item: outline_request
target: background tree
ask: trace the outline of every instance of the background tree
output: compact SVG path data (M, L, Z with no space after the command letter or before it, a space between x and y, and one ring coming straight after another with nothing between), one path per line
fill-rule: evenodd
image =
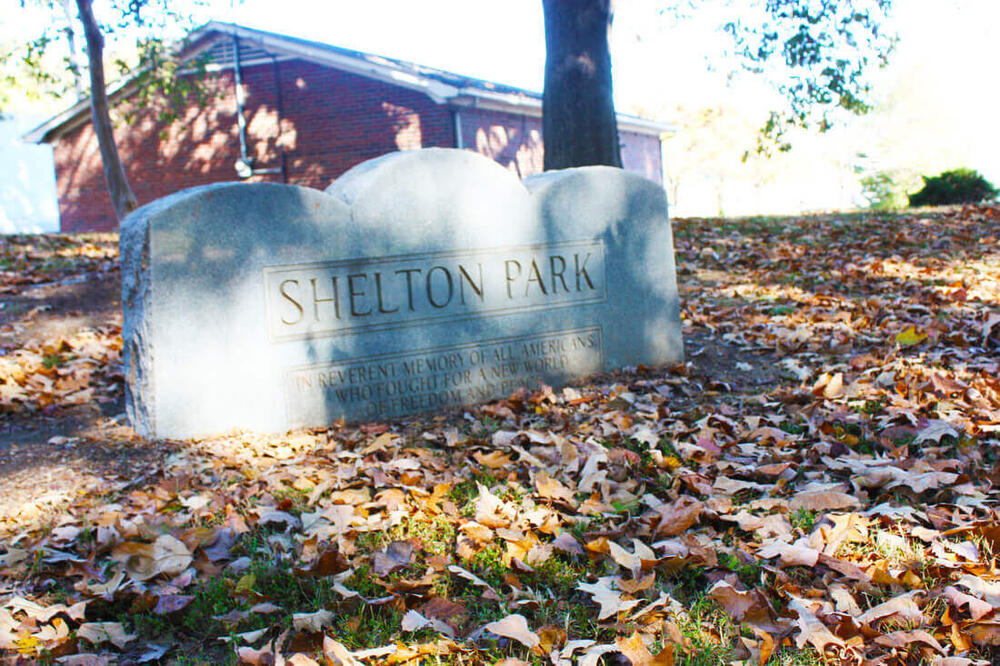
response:
M543 0L546 48L545 78L543 100L544 170L590 165L622 166L613 97L611 67L608 34L613 18L613 0Z
M23 11L45 11L51 19L39 32L20 44L0 52L7 89L17 85L17 74L29 74L31 87L56 95L65 95L72 86L78 99L83 95L84 73L88 79L93 127L98 140L105 176L114 210L120 221L137 206L114 140L110 101L107 90L105 37L113 36L118 53L113 62L118 76L131 78L141 101L156 91L176 100L198 89L198 77L179 77L176 63L164 56L174 48L163 36L173 29L194 27L196 8L204 7L208 0L188 0L184 3L165 0L105 0L96 9L92 0L20 0ZM85 35L86 64L78 56L77 34ZM54 68L50 56L55 49L65 53L60 66ZM0 112L10 96L0 90ZM13 67L11 61L16 61L21 67Z
M773 110L761 129L755 150L760 153L789 149L788 130L795 127L825 131L836 125L840 116L863 114L871 109L871 70L885 65L896 40L885 28L893 0L724 0L732 18L719 27L732 37L732 53L743 69L764 78L778 93L783 105ZM613 11L612 0L543 0L547 54L543 114L546 170L592 164L620 165L607 44ZM679 18L708 4L703 0L663 0L663 13Z
M119 222L138 206L137 200L129 184L114 138L110 115L110 109L104 72L103 59L104 39L93 12L91 0L75 0L79 10L79 17L84 27L87 48L91 95L91 113L94 130L98 140L104 173L113 207Z

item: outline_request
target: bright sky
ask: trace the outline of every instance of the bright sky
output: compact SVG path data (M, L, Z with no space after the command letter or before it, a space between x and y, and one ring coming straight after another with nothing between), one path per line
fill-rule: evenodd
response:
M253 27L303 37L359 50L399 58L471 76L541 91L545 54L541 0L423 0L419 2L404 0L327 1L305 0L249 0L215 17ZM631 0L617 4L613 40L617 97L623 105L650 106L650 76L664 88L672 81L692 82L693 77L704 71L703 58L712 43L722 45L722 36L713 32L719 21L701 20L682 36L671 30L671 17L659 15L656 0ZM678 37L690 53L683 63L665 64L662 57L678 50Z
M420 63L463 74L535 90L543 88L544 40L541 0L246 0L241 3L221 0L197 11L196 21L216 19ZM892 140L912 153L911 162L921 169L967 166L978 169L995 183L1000 183L1000 133L996 126L996 109L1000 108L1000 89L992 80L1000 52L1000 0L895 0L894 18L901 40L892 65L877 78L887 99L905 99L914 131L900 133ZM729 40L716 29L727 19L725 1L702 2L687 21L660 12L663 0L624 0L617 3L611 44L617 108L670 120L675 106L697 107L722 102L752 111L767 108L766 92L749 80L727 89L724 66L718 59ZM31 22L50 20L41 14L30 18L17 0L0 0L0 41L32 32ZM709 71L706 62L718 63L720 71Z
M541 91L543 81L544 39L541 0L280 0L246 0L242 2L218 0L194 11L197 21L216 19L403 59L459 73ZM726 2L703 2L685 22L660 12L659 0L626 0L616 4L612 51L617 103L623 108L659 109L740 94L725 88L724 72L707 72L706 60L717 60L729 40L716 29L726 18ZM997 61L1000 32L1000 2L993 0L896 0L894 13L902 40L890 78L905 67L921 66L927 68L928 83L953 100L955 106L983 106L998 100L982 74ZM0 0L0 42L32 33L34 25L51 19L43 12L28 13L17 0Z

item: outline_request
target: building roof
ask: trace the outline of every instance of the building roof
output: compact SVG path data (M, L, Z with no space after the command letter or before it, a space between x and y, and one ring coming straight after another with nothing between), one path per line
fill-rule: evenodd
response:
M212 21L190 33L187 46L179 54L182 59L191 59L203 54L208 55L208 69L216 71L232 67L235 61L235 44L239 44L241 67L277 60L301 59L425 93L437 103L510 112L537 117L541 117L542 95L536 92L465 76L405 61L227 23ZM89 99L84 99L24 135L23 140L36 143L50 142L89 118ZM618 113L619 130L658 135L676 128L671 124ZM108 91L112 97L128 94L131 82L126 80Z

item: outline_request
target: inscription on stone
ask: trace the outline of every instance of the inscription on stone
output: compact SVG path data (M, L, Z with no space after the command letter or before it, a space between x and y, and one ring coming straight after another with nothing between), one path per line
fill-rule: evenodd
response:
M382 418L425 411L442 407L478 403L500 395L508 395L520 387L571 368L575 371L590 374L600 371L603 364L600 327L491 340L406 353L357 359L348 363L320 364L296 369L288 373L287 408L292 421L317 422L339 418L345 415L360 415L364 418Z
M595 373L642 364L652 366L680 361L683 354L670 225L662 186L620 169L592 167L551 172L521 181L491 160L466 150L426 149L389 154L354 167L323 191L274 183L224 183L185 190L142 207L123 221L121 235L124 366L127 416L141 436L184 438L240 429L276 432L346 420L388 419L503 398L522 387L557 386Z
M269 267L264 269L269 334L272 340L290 340L321 335L334 335L360 330L374 330L521 311L600 302L606 299L603 242L586 241L456 252L442 252L384 258Z

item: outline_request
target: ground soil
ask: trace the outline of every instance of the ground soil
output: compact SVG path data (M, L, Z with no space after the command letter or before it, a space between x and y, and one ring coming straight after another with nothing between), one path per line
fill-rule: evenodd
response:
M6 505L12 507L50 495L54 500L90 486L95 479L135 478L155 460L165 455L169 447L153 446L136 437L125 420L123 392L117 391L112 402L93 402L41 412L0 414L0 493ZM33 342L69 336L81 328L96 328L119 325L121 320L120 280L116 272L87 274L49 283L21 285L0 295L0 347L5 353Z

